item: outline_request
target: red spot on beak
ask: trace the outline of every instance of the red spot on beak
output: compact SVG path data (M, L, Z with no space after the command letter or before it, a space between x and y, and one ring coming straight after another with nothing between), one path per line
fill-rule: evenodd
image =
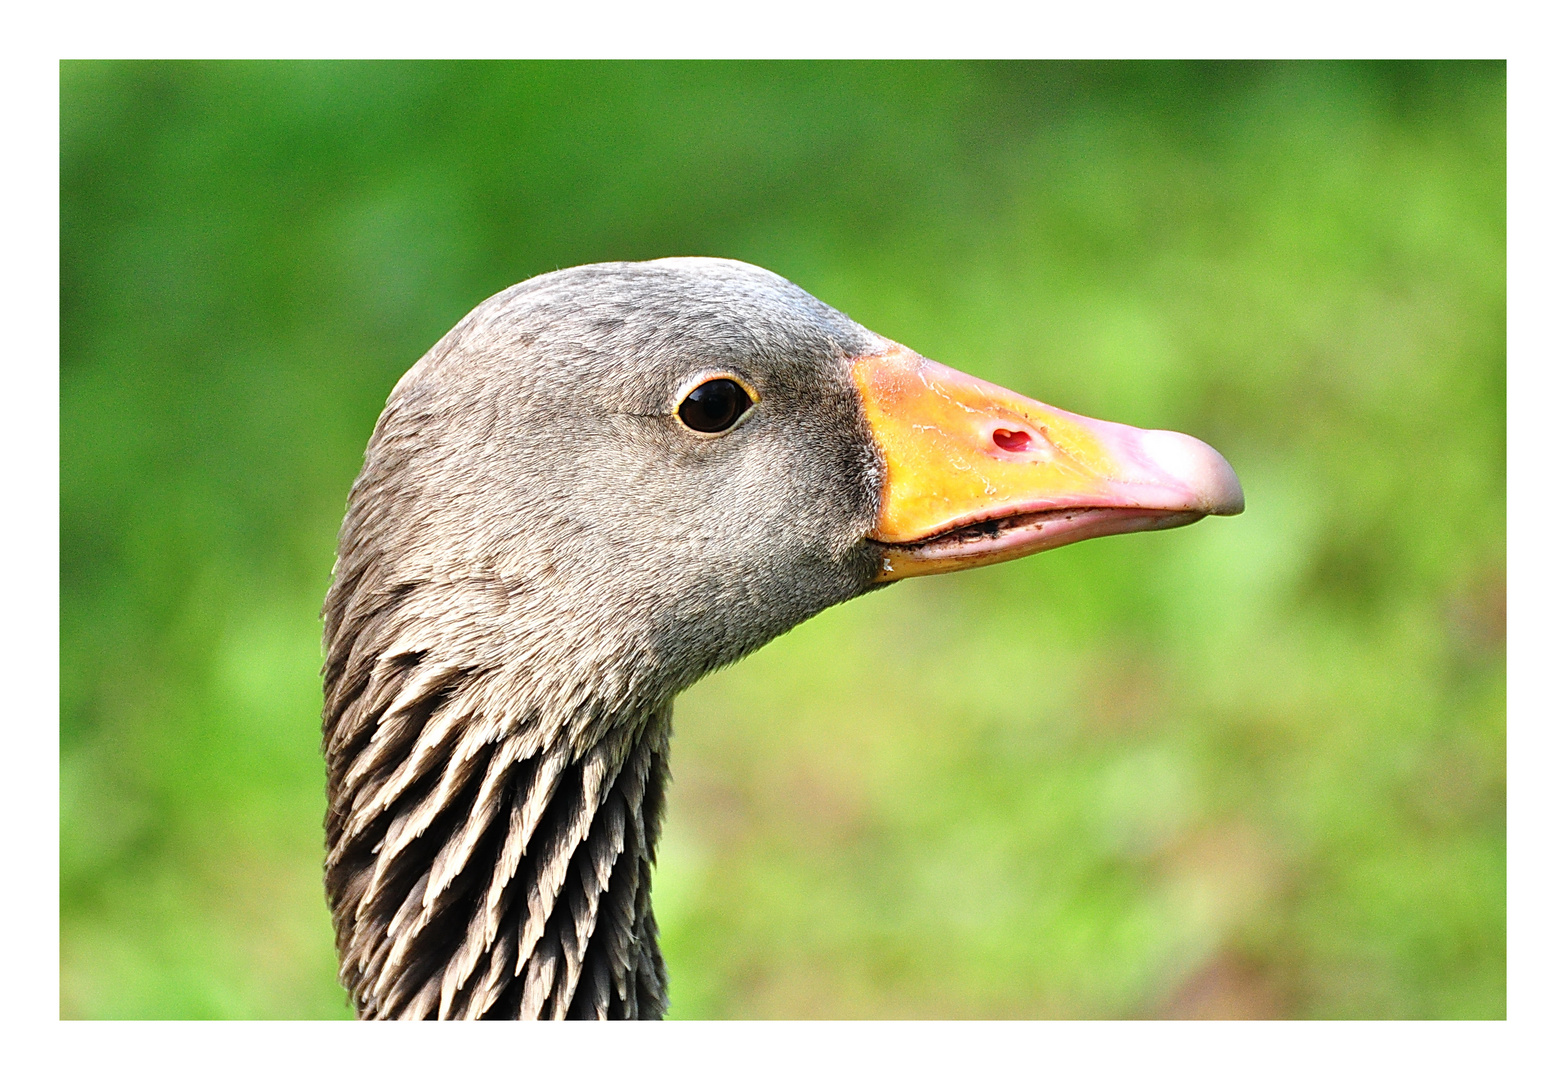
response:
M1031 448L1031 439L1027 432L997 428L993 434L993 440L997 446L1004 450L1015 453L1025 452Z

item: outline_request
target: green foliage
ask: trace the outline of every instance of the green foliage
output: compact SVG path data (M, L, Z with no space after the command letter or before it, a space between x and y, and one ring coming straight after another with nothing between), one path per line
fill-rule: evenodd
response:
M1175 532L1111 538L951 578L913 580L823 615L689 692L676 708L675 781L656 891L678 1016L1108 1016L1493 1017L1505 1015L1504 444L1505 314L1504 69L1501 65L395 64L64 64L62 74L61 817L62 1014L98 1017L346 1016L320 887L319 612L345 496L378 410L397 376L469 308L503 286L561 265L682 254L725 255L763 264L921 353L1076 412L1196 434L1224 451L1247 486L1248 512Z

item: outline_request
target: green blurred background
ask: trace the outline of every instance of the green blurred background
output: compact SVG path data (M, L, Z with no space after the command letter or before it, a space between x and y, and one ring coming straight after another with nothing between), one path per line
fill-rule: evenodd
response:
M910 581L824 614L688 693L677 703L673 785L655 892L677 1017L1497 1017L1505 1015L1505 70L1502 64L750 64L66 63L61 70L61 1013L68 1017L345 1017L320 880L319 621L338 521L375 417L399 375L476 302L521 278L581 262L710 253L760 263L923 354L1076 412L1195 434L1223 450L1245 482L1247 513L1173 532L1111 538L957 576Z

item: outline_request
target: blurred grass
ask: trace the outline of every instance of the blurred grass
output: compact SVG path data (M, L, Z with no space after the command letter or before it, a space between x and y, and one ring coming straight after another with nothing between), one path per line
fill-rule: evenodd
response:
M676 707L675 782L656 890L677 1016L1153 1016L1490 1017L1505 1016L1504 439L1505 66L1494 64L66 64L62 65L61 646L61 1013L73 1017L345 1017L320 885L319 611L344 498L385 395L399 374L478 300L528 275L587 261L714 253L763 264L922 353L1079 413L1195 433L1223 450L1246 482L1248 512L1171 533L1112 538L949 578L914 580L829 612L691 691Z

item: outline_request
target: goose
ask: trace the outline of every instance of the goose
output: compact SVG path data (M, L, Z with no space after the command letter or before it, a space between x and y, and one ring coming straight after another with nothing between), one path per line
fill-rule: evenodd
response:
M661 1018L669 1000L649 891L670 774L671 701L683 690L825 608L909 577L983 566L1093 537L1182 525L1243 510L1241 485L1223 456L1193 437L1093 420L1051 407L941 365L867 329L774 273L746 263L709 257L585 265L535 276L482 302L425 354L392 389L350 493L324 610L323 746L328 778L325 873L343 984L359 1019Z

